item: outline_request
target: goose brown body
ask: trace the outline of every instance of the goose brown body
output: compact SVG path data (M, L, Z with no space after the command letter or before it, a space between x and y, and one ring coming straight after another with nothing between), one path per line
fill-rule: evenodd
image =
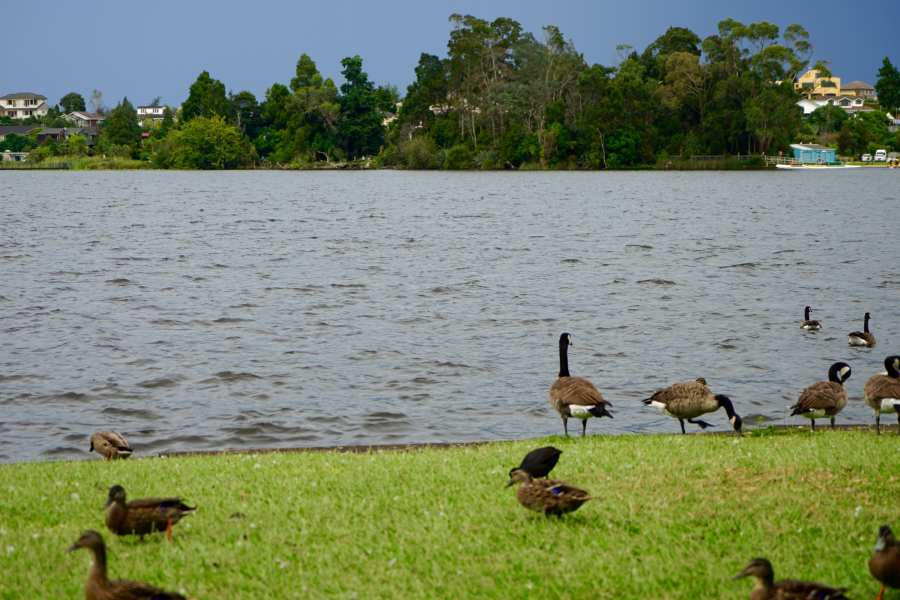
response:
M890 527L886 525L880 528L878 540L873 554L869 562L869 571L875 579L882 583L882 588L877 600L881 600L885 587L900 589L900 545L897 541Z
M121 434L113 431L104 431L91 436L91 440L90 451L96 452L108 460L115 459L127 459L133 452L132 448Z
M784 580L774 581L774 573L770 562L762 557L750 561L744 570L732 577L732 579L738 579L749 576L757 577L757 582L751 593L750 600L847 600L843 589L814 582L798 580Z
M863 398L867 405L873 409L876 423L876 431L880 435L880 416L881 412L890 413L896 413L898 420L898 429L900 429L900 356L890 356L885 359L884 364L886 368L887 374L878 374L870 378L865 385L863 393Z
M864 329L862 332L858 331L852 332L848 335L848 344L855 346L865 346L870 347L875 345L876 341L874 335L869 332L869 327L870 313L866 312L864 318Z
M567 333L562 333L559 342L560 364L560 374L549 390L549 397L551 404L561 416L564 424L564 430L567 437L567 420L571 417L582 419L583 431L583 437L586 433L586 423L588 418L595 417L613 417L605 408L613 406L608 401L604 400L598 389L586 378L569 376L567 354L567 348L571 343L571 336Z
M796 404L792 406L792 416L799 415L811 419L813 432L815 429L815 419L829 417L831 422L831 428L834 429L835 417L846 406L848 398L844 382L850 377L851 367L845 363L834 363L829 370L829 380L817 382L803 390Z
M555 515L560 515L577 510L585 502L592 499L587 491L557 480L542 479L534 481L529 473L521 469L517 469L512 472L510 481L507 486L520 482L521 484L516 492L517 499L521 505L533 511L542 513L546 516Z
M742 425L742 419L733 411L733 404L726 396L713 394L706 385L705 379L701 378L696 381L676 383L662 390L658 390L649 398L642 400L644 404L652 407L667 415L679 419L683 435L685 432L684 421L698 425L703 429L712 425L703 421L695 421L696 417L716 411L723 406L726 410L727 415L735 430L740 433Z
M810 315L811 307L805 307L804 320L800 327L803 329L812 330L817 330L821 328L821 323L817 320L811 320Z
M107 511L105 522L110 531L118 535L138 535L142 536L150 533L166 531L171 540L171 526L177 523L183 516L196 512L196 507L189 507L176 497L172 498L158 499L154 498L135 500L126 503L126 497L125 490L120 486L113 486L109 492L109 498L106 504Z
M86 531L68 551L70 552L82 548L87 548L93 553L94 561L85 588L85 600L186 600L185 596L172 592L167 592L154 586L144 583L125 580L110 580L107 576L106 551L104 542L100 534L95 531Z

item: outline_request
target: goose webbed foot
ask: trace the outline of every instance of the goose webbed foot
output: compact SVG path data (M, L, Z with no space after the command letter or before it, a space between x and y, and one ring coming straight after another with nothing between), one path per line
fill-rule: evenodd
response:
M707 422L699 420L694 420L688 419L688 423L694 424L700 426L702 430L708 427L712 427L713 425Z

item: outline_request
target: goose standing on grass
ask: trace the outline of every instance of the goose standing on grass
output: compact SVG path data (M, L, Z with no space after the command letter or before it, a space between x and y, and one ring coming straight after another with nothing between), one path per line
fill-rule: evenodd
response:
M172 541L171 527L184 516L195 512L198 508L186 506L178 497L162 499L145 499L135 500L126 503L126 493L123 487L118 484L109 489L109 498L104 506L107 510L105 522L110 531L118 535L144 535L159 531L166 531L170 541Z
M864 328L863 332L856 331L849 334L848 337L848 343L852 346L859 346L870 347L875 345L876 341L874 336L869 331L869 327L870 313L866 312L864 318Z
M535 481L530 473L522 469L515 469L511 472L510 481L506 484L506 488L517 482L521 483L516 493L517 499L521 505L529 509L543 514L548 517L552 515L561 515L576 510L587 501L593 499L585 490L570 485L561 481L545 479Z
M739 573L733 576L732 580L752 576L757 578L757 583L751 593L750 600L800 600L805 599L828 600L847 600L844 594L845 589L837 588L814 582L797 580L784 580L774 581L774 574L771 562L764 558L757 558L750 561L746 567Z
M846 405L848 399L844 382L851 376L851 369L848 364L840 362L832 365L829 370L829 380L817 382L803 390L796 404L791 407L792 411L791 416L801 415L812 420L812 431L815 431L815 419L829 417L831 422L831 429L834 430L835 417Z
M519 467L510 470L511 479L514 471L519 470L525 471L535 478L547 477L556 465L562 452L562 451L551 446L537 449L530 452L526 456Z
M729 421L737 433L741 436L742 419L734 410L732 401L725 395L715 395L708 389L705 379L700 378L696 381L676 383L662 390L655 392L652 397L642 400L645 405L654 408L664 414L678 419L681 426L682 433L685 434L684 421L697 425L704 429L713 425L706 422L694 419L704 414L715 412L720 408L724 408Z
M570 334L563 333L559 340L560 371L557 379L552 385L549 391L549 396L551 404L561 415L564 425L565 434L568 438L567 421L569 417L582 419L583 431L582 438L586 433L586 421L592 417L613 417L605 408L613 406L609 402L605 401L599 391L591 382L584 378L570 376L568 368L567 349L572 343Z
M821 323L817 320L810 320L810 315L811 307L805 306L804 320L800 327L807 330L819 330L821 327Z
M126 459L132 455L133 449L121 434L113 431L106 431L91 435L91 440L90 451L95 452L106 457L107 461L114 459Z
M74 545L68 549L68 553L81 548L87 548L92 552L94 560L86 585L85 592L85 600L186 600L185 596L177 593L168 592L145 583L123 580L108 580L107 575L106 552L104 541L98 532L89 530L83 533Z
M882 583L882 588L876 600L882 600L885 588L900 589L900 547L890 527L886 525L880 528L875 550L869 562L869 571L875 579Z
M880 436L880 413L898 414L898 426L900 426L900 356L888 356L884 362L887 374L878 374L870 378L865 385L863 393L863 399L873 410L876 423L876 431Z

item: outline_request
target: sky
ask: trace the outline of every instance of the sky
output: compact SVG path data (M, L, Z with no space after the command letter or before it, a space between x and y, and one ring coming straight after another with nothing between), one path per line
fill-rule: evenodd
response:
M452 13L467 14L490 21L500 17L513 19L540 38L542 26L555 24L589 63L613 64L617 45L628 44L639 52L672 26L689 28L702 39L717 32L717 23L729 17L746 24L768 20L784 29L793 22L805 27L816 46L813 60L832 60L832 73L846 84L857 79L874 86L883 59L888 56L894 65L900 65L900 36L896 22L880 4L864 5L845 1L821 0L813 3L766 0L743 2L702 0L632 0L627 2L606 0L471 0L443 1L415 0L319 2L304 0L268 0L261 2L226 0L157 0L153 2L97 1L76 6L57 0L45 0L36 11L34 3L12 2L3 9L5 60L0 63L0 96L25 91L44 95L53 106L68 92L78 92L88 101L93 90L101 90L105 104L111 109L125 97L135 106L146 104L159 95L165 105L178 106L188 97L189 87L204 69L235 93L247 89L261 101L272 83L289 84L301 53L312 57L323 76L342 84L340 60L358 54L372 83L398 85L402 96L415 77L414 69L422 52L445 57Z

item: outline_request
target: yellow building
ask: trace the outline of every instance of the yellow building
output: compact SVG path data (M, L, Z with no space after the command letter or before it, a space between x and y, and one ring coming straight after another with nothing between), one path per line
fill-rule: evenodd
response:
M841 87L841 80L837 77L819 77L817 70L811 69L798 78L794 85L795 89L799 90L802 88L802 96L809 98L822 96L829 97L837 97L843 95L853 95L842 92Z

